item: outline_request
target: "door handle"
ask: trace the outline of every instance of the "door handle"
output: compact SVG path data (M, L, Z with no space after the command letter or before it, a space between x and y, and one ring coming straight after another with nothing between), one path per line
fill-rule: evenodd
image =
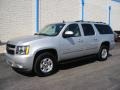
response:
M98 41L98 39L96 38L93 39L96 41Z
M79 42L82 43L84 41L79 39L78 43Z

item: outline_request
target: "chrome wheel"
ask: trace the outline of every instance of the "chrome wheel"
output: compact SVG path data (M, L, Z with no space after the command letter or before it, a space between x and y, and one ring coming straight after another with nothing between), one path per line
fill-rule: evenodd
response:
M106 58L108 54L107 49L104 48L101 53L101 56L104 60Z
M48 73L48 72L52 71L53 67L53 61L49 58L43 58L45 59L41 60L40 66L40 70L44 73Z

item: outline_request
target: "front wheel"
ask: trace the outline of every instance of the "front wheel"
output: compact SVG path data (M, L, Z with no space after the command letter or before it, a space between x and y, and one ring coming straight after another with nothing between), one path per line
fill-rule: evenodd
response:
M58 61L54 59L56 58L50 53L43 53L41 54L37 57L35 62L34 69L35 73L39 76L47 76L55 72L56 68L56 61Z
M106 46L102 45L97 55L98 59L101 61L107 60L108 56L109 48Z

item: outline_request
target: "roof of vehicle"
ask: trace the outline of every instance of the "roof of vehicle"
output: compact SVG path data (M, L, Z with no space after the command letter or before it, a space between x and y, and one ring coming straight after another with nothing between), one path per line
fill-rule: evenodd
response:
M95 23L106 24L105 22L101 22L89 21L85 21L79 20L81 21L74 21L76 22L80 22L91 23Z
M94 24L99 24L108 25L104 22L100 22L90 21L86 21L78 20L80 21L75 21L67 22L65 21L57 23L52 23L55 24L68 24L77 23L81 23Z
M80 23L78 22L83 23L87 23L92 24L90 23L97 24L105 24L106 26L106 23L105 22L101 22L89 21L84 21L81 20L77 21L67 22L63 21L63 23L67 24L65 23Z

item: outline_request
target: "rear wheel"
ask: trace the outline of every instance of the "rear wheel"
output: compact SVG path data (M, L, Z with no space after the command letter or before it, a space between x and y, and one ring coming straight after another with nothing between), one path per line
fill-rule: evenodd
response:
M107 60L109 51L109 47L104 45L102 45L97 55L98 59L101 61Z
M36 59L35 63L34 68L35 73L39 76L47 76L54 73L56 69L56 65L57 61L56 63L57 59L56 61L55 58L51 53L46 53L48 52L44 53L43 53L39 55Z

